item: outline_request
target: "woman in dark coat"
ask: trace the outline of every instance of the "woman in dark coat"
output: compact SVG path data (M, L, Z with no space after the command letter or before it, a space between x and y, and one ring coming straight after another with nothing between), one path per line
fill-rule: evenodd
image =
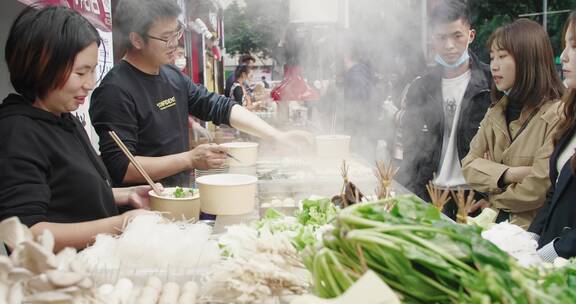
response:
M576 146L576 42L575 38L576 30L576 12L572 12L564 32L564 41L565 47L561 56L563 72L568 90L564 97L563 116L555 138L555 149L550 159L550 177L552 185L545 205L539 212L528 230L538 242L539 248L538 253L546 261L551 262L557 257L570 258L576 256L576 156L575 152Z

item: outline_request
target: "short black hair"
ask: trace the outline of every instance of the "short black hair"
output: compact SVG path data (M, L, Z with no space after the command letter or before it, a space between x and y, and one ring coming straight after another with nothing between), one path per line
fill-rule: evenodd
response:
M472 24L471 19L471 15L469 6L467 0L443 0L433 9L429 17L429 22L432 27L441 24L446 23L450 23L459 20L461 20L470 25Z
M171 17L178 17L183 11L180 7L174 0L121 0L118 4L113 17L114 27L120 34L122 47L132 48L129 38L130 33L134 32L140 34L146 40L146 35L154 22L160 18Z
M93 25L76 11L60 6L48 6L40 9L31 6L24 9L15 20L10 29L5 48L5 59L9 70L11 83L15 90L29 101L33 102L38 98L44 98L50 91L63 86L66 82L71 72L77 54L94 42L99 46L101 42L101 38Z
M235 78L235 79L239 79L242 75L244 73L248 74L251 68L247 65L238 65L236 69L234 74Z
M241 56L240 55L239 62L242 65L247 65L251 63L249 62L254 62L255 64L256 60L255 57L249 54L245 54Z

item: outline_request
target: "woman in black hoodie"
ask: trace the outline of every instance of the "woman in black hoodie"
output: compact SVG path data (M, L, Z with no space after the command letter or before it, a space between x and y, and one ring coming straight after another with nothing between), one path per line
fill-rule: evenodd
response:
M54 234L56 242L55 251L65 247L82 248L90 244L97 233L117 233L127 219L145 211L138 209L119 215L117 205L131 205L138 208L147 207L149 202L147 195L149 187L144 186L112 190L106 169L93 149L81 124L70 112L78 109L94 86L94 74L98 60L98 47L101 40L95 28L78 13L66 8L53 6L41 9L27 8L20 14L11 27L5 50L5 57L10 74L11 83L18 94L9 94L0 107L0 206L0 220L16 216L37 235L47 228Z

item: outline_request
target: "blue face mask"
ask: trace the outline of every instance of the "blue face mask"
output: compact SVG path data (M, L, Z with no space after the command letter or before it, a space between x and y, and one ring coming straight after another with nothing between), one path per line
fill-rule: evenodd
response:
M436 54L435 59L436 62L445 68L452 69L456 69L469 60L470 57L467 49L461 56L455 63L451 64L447 63L439 54Z

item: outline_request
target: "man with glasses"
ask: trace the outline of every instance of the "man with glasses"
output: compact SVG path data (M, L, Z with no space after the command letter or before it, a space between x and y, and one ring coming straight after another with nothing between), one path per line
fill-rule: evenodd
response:
M468 154L470 142L477 132L480 124L490 104L490 89L491 78L489 67L477 59L468 49L475 36L476 31L472 30L469 9L463 0L444 0L430 13L430 24L432 45L436 54L435 60L437 65L422 77L414 80L406 97L405 113L401 123L404 152L401 167L396 179L407 188L425 200L430 199L426 191L426 184L431 180L435 187L442 189L468 188L461 169L461 160ZM444 211L450 216L454 218L456 209L452 201Z
M122 186L144 183L144 179L127 159L108 134L109 129L115 131L151 177L167 186L189 186L189 170L217 168L222 166L226 158L225 150L217 145L201 145L189 151L188 114L216 124L226 124L253 135L283 143L291 144L308 140L308 134L300 132L280 132L228 98L207 91L205 87L195 84L172 64L178 44L185 27L177 20L182 10L173 0L121 0L118 5L114 16L115 28L119 30L123 44L127 49L125 56L104 78L99 87L94 90L90 110L91 119L100 139L99 145L102 158L107 167L115 186Z

